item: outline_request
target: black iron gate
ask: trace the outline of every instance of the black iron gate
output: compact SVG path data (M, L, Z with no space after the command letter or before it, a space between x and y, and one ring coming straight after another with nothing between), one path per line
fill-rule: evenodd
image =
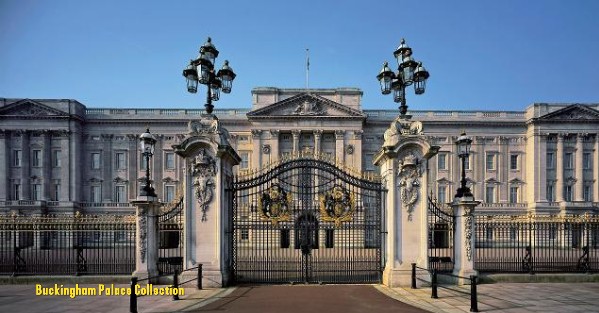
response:
M159 248L158 263L157 265L159 274L173 274L176 268L181 273L183 264L183 214L184 200L183 196L178 196L175 200L166 205L162 209L162 213L158 216Z
M454 232L455 218L451 208L439 203L430 195L428 198L428 239L429 263L429 269L445 272L449 272L453 271L454 265Z
M234 238L233 250L235 280L240 283L288 283L299 282L316 283L380 283L382 270L381 259L381 203L382 186L379 178L372 176L367 178L362 175L353 175L330 162L309 157L299 157L292 160L287 160L265 170L236 178L234 185L233 208Z

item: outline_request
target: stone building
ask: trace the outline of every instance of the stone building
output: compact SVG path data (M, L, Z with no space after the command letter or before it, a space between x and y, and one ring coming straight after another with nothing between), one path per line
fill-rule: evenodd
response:
M173 147L186 135L189 121L201 116L203 109L165 109L89 108L76 100L54 99L0 99L0 213L15 211L30 214L50 212L131 212L135 209L128 203L136 196L145 176L145 164L140 152L138 136L148 127L158 140L151 166L152 183L162 202L173 200L182 181L184 172L182 159L174 153ZM473 138L472 152L467 163L466 175L475 198L483 202L477 211L492 213L522 213L528 211L547 213L580 213L599 208L599 104L535 103L520 111L410 111L413 120L421 122L423 133L441 150L429 162L429 188L440 202L450 202L457 189L460 174L454 141L464 131ZM230 141L242 160L236 171L248 171L276 161L282 157L303 151L316 152L332 158L359 172L379 172L372 159L384 143L383 134L398 115L397 110L363 110L361 101L362 91L355 88L315 89L285 89L262 87L253 89L251 108L214 110L220 122L231 133Z

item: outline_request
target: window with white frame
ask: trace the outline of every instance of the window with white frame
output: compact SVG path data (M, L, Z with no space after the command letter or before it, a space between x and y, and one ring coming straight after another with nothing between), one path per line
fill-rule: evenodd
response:
M100 153L96 152L92 153L91 154L91 168L94 169L100 169L100 161L101 163Z
M53 201L59 201L60 199L61 185L59 181L55 181L53 185Z
M564 187L564 195L565 201L570 202L572 201L573 195L573 189L571 185L567 185L565 186Z
M495 189L496 189L494 185L488 185L487 187L486 185L485 201L488 203L495 203Z
M486 169L489 170L495 170L496 166L495 165L496 159L496 155L493 153L488 153L486 156Z
M34 149L33 151L32 149L32 166L35 167L41 167L42 165L42 151L38 149Z
M164 202L169 202L173 200L175 196L175 186L173 185L166 185L164 191Z
M445 153L439 153L438 156L438 170L446 170L447 168L447 154Z
M592 192L592 186L590 185L585 185L583 191L584 202L585 201L589 202L593 201Z
M165 168L168 169L175 169L175 154L172 152L165 152Z
M14 185L13 183L12 196L13 200L20 200L21 198L21 184L17 183L15 183Z
M101 187L96 185L90 187L90 201L93 202L97 203L101 202Z
M591 157L591 153L584 153L583 156L583 169L591 169L592 167Z
M32 200L37 201L42 200L42 185L40 184L32 184Z
M510 186L509 201L509 203L519 203L519 187L517 186Z
M117 170L123 170L127 168L126 160L126 156L125 152L117 152L115 155L115 166Z
M53 150L52 153L52 163L53 167L61 167L61 150Z
M567 169L573 169L574 167L574 154L569 152L565 154L564 163L564 168Z
M511 154L510 157L510 170L518 170L519 168L519 155L517 154Z
M438 186L437 199L439 203L446 203L447 201L447 195L446 197L447 191L447 186L445 185L440 185Z
M548 152L546 155L546 168L549 169L553 169L555 166L555 154L552 152Z
M241 159L240 168L243 169L248 169L249 167L250 156L249 152L241 152L240 155Z
M547 201L552 202L556 201L555 200L555 186L552 184L548 183L547 186L546 191L546 195Z
M22 150L13 150L13 166L18 167L20 167L22 162Z
M122 185L119 185L115 186L115 202L119 203L123 203L128 202L128 201L126 193L126 186Z

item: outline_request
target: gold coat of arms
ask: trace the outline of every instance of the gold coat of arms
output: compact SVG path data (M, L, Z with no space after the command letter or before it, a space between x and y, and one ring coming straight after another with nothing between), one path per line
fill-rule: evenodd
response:
M320 195L320 212L322 221L329 222L334 222L336 227L340 226L342 222L347 222L352 220L355 209L355 196L337 184L330 190L325 193Z
M277 185L273 185L265 192L261 195L259 202L259 210L262 215L262 219L270 220L274 225L281 221L290 221L290 215L291 195L287 193L284 189Z

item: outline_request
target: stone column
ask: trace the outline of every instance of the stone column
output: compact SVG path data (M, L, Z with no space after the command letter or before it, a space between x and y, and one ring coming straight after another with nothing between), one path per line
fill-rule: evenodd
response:
M458 198L456 197L452 203L455 218L454 231L454 267L453 274L462 277L467 277L478 274L474 269L475 252L474 213L475 207L481 203L478 201L474 201L474 197L466 197ZM468 282L468 280L461 278L457 278L458 285Z
M352 156L353 160L352 168L356 170L361 172L362 170L362 139L363 131L361 130L355 130L353 136L353 144L354 148L353 157Z
M594 150L593 159L594 160L593 165L593 179L594 183L593 194L593 201L595 202L599 202L599 134L598 132L595 136Z
M250 168L256 170L260 169L262 165L262 159L261 161L262 151L262 141L261 136L262 134L262 130L254 129L252 131L251 129L252 139L252 152L251 163Z
M537 157L534 157L534 155L527 155L527 157L533 161L528 163L533 163L533 170L537 170L539 174L535 175L536 179L538 176L538 197L533 201L547 202L547 163L546 159L547 155L547 134L540 134L534 137L535 143L536 144L538 143L539 148L535 150L537 150Z
M69 137L70 141L70 148L68 152L69 154L68 165L71 175L69 183L70 189L70 201L77 202L81 201L82 197L81 187L82 183L82 172L80 169L83 165L82 159L81 142L81 131L73 131Z
M69 159L69 137L71 134L70 132L65 130L60 132L60 152L58 156L60 159L60 176L61 188L59 201L70 201L70 178L72 174L69 169L70 164Z
M336 158L337 162L343 164L345 160L344 155L345 157L344 144L345 140L344 139L345 135L345 131L343 130L335 130L336 148Z
M509 138L504 136L498 136L499 148L499 152L497 155L497 165L496 169L497 175L497 179L500 184L497 191L498 193L498 203L509 203L509 181L508 183L509 175L509 156L507 151L507 147L509 142Z
M103 143L103 149L101 157L101 162L100 164L102 179L103 180L101 194L102 192L102 202L112 202L113 186L113 181L114 177L112 177L113 172L112 151L112 140L115 135L109 134L102 134L101 136Z
M584 146L583 139L586 134L578 133L576 140L575 165L575 175L576 181L574 187L574 201L584 201L584 179L583 160Z
M299 139L301 132L301 131L296 129L291 131L292 135L293 142L292 149L292 154L295 155L299 153Z
M478 184L474 191L474 194L477 199L484 199L485 185L485 175L486 171L485 166L485 159L486 155L485 150L485 137L477 136L475 139L475 145L472 147L475 153L472 153L472 162L471 167L474 174L475 180Z
M321 130L315 130L313 131L314 139L314 153L315 155L319 155L322 153L321 148L321 138L323 131Z
M557 137L556 160L556 191L555 189L556 195L556 202L563 202L564 200L564 141L564 134L560 133Z
M30 143L30 131L23 131L21 135L21 149L22 153L21 168L21 185L22 183L21 198L23 200L31 200L31 196L30 169L31 162L30 161L30 154L31 150Z
M157 215L159 211L160 205L157 201L157 197L145 197L139 196L132 203L136 208L136 248L135 252L136 262L136 268L133 275L140 279L157 276L158 272L157 266L159 243L158 222ZM151 279L149 283L157 283L158 279Z
M127 189L127 194L130 199L139 192L136 182L137 182L137 174L141 165L137 163L138 157L141 153L139 149L140 145L139 140L137 135L133 134L128 134L126 137L128 141L127 179L128 180Z
M9 131L0 128L0 177L3 177L0 181L0 201L4 201L9 199L8 195L9 195L12 187L8 180L9 176L8 170L9 166L8 163L10 158L9 155L10 152L7 148L7 141L6 137L10 135Z
M163 176L164 155L163 150L164 134L156 134L155 137L156 138L155 151L153 156L150 160L151 164L152 176L153 183L152 185L156 190L156 194L158 195L159 199L164 200Z
M277 129L272 129L270 130L271 138L271 152L270 150L271 156L271 162L274 162L280 159L279 142L279 130Z
M52 137L52 133L46 130L41 132L41 136L43 141L42 160L42 179L43 177L42 185L43 190L42 200L51 200L52 184L52 149L51 141Z

